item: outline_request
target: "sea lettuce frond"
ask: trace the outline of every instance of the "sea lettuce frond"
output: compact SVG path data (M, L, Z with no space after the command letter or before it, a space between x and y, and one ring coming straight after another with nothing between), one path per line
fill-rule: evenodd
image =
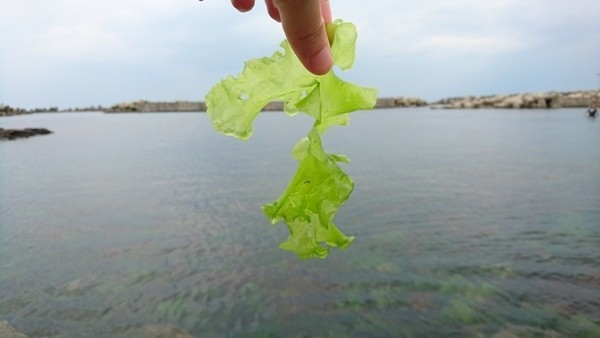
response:
M252 135L252 122L263 108L272 101L283 101L285 112L291 115L302 112L314 118L315 122L307 137L300 140L292 150L292 157L299 161L297 172L282 195L274 202L263 206L263 210L272 223L283 221L288 225L290 236L279 247L294 252L301 258L317 257L324 258L329 254L329 247L346 248L354 238L344 235L333 223L333 218L342 204L349 198L354 186L352 179L340 169L337 163L350 161L345 155L329 154L324 151L320 135L333 125L345 125L349 122L348 113L358 110L371 108L375 105L377 94L376 89L363 87L344 81L335 75L333 70L322 76L313 75L303 67L286 40L279 45L283 48L271 56L247 61L242 73L235 77L229 76L213 87L206 97L207 113L217 131L245 140ZM344 71L353 65L355 58L356 27L352 24L338 20L326 27L331 38L334 63Z

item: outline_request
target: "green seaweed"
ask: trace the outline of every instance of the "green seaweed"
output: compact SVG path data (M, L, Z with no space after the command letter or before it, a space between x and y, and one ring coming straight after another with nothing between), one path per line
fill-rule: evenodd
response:
M475 323L483 321L483 318L479 312L472 308L469 304L462 300L458 299L451 300L449 305L442 310L442 313L454 321L458 321L462 323L469 324Z
M348 113L362 109L370 109L375 105L377 94L375 89L362 87L343 81L334 74L333 70L322 76L313 75L303 67L286 40L281 43L282 51L277 51L272 56L247 61L242 73L236 77L229 76L213 87L206 97L207 113L218 132L245 140L252 135L252 122L269 102L279 100L284 102L284 111L291 116L302 112L314 118L315 122L307 137L299 141L293 149L292 157L299 161L299 167L287 188L277 200L263 206L263 210L273 224L283 220L288 226L291 235L279 247L294 252L301 258L317 257L324 258L329 254L329 247L346 248L354 238L344 235L333 223L333 219L341 205L346 202L353 190L353 181L336 163L350 161L345 155L325 153L320 136L331 126L348 124ZM345 71L353 65L355 57L356 28L353 24L338 20L327 27L332 40L332 51L334 63Z

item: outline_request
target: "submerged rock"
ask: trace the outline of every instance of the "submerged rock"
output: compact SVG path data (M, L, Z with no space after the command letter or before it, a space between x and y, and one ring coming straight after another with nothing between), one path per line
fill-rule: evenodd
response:
M20 138L26 138L37 135L44 135L53 133L49 130L44 128L36 128L14 129L4 129L0 128L0 139L5 139L12 140Z

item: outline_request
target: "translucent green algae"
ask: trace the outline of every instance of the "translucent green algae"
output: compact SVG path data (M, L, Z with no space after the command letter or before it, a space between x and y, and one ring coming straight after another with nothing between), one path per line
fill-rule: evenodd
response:
M356 110L369 109L375 105L377 94L375 89L362 87L343 81L334 74L333 70L322 76L313 75L304 68L286 40L281 43L282 51L277 51L272 56L247 61L243 73L235 77L229 76L213 87L206 97L207 113L216 129L222 133L242 139L251 137L253 120L270 101L284 101L284 111L291 116L301 111L316 119L308 135L297 143L291 155L300 162L298 169L284 193L274 203L263 205L263 210L272 223L283 221L287 224L290 232L289 238L281 244L280 248L294 252L301 258L317 257L324 258L328 255L329 247L345 248L354 239L343 234L333 223L333 219L339 208L349 197L353 189L353 180L341 170L337 163L350 161L343 155L325 153L320 137L331 125L347 125L349 113ZM332 51L335 64L345 71L353 65L355 56L356 29L353 24L337 20L328 27L332 42Z

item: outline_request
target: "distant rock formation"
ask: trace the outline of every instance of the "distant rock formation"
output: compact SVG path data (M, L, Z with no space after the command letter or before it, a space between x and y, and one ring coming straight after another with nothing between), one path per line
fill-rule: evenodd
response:
M396 97L378 98L374 107L375 109L386 108L419 107L429 106L434 109L438 108L449 109L520 109L535 108L539 109L560 108L581 108L591 106L593 101L600 102L600 90L589 90L585 91L526 93L504 95L470 96L447 98L431 103L416 97L406 97L400 96ZM206 112L206 102L196 101L154 102L143 100L136 101L116 104L107 109L100 106L81 109L75 109L75 111L95 111L99 110L110 113L191 112ZM0 105L0 116L6 116L39 112L49 112L58 111L57 108L34 110L25 110L4 105ZM285 108L282 101L272 101L263 108L264 111L281 111Z
M376 104L374 108L387 108L408 107L418 107L427 106L427 102L419 98L413 97L393 97L391 98L378 98Z
M195 112L206 111L206 106L204 102L194 101L196 102L188 101L162 102L152 102L144 100L125 103L114 104L110 109L105 110L105 112L110 113L135 112Z
M426 106L427 102L419 98L411 97L392 97L390 98L378 98L374 107L375 109L384 108L410 107L417 107ZM263 109L263 111L283 111L284 107L283 102L277 101L273 101L266 105Z
M590 91L562 92L555 92L535 93L504 95L480 96L471 96L451 98L441 100L432 104L431 108L458 109L479 109L483 108L516 109L537 108L541 109L556 108L577 108L588 107L593 100L600 98L600 91L588 90Z
M410 107L419 107L426 106L427 102L419 98L413 97L392 97L390 98L378 98L374 107L375 109L384 108ZM273 101L266 105L263 109L263 111L283 111L284 107L283 102L277 101Z
M28 114L28 111L25 110L20 108L14 108L10 106L2 104L0 104L0 116L12 116L17 115Z
M4 129L0 128L0 139L4 139L13 140L20 138L26 138L37 135L44 135L53 133L49 130L44 128L36 128L14 129Z
M144 100L137 101L115 104L109 109L103 110L108 113L132 113L137 112L141 113L154 112L206 112L206 103L199 101L186 101L164 102L152 102ZM411 97L394 97L390 98L379 98L374 108L414 107L426 106L427 102L419 98ZM274 101L267 104L262 111L283 111L284 107L283 102L279 101Z

